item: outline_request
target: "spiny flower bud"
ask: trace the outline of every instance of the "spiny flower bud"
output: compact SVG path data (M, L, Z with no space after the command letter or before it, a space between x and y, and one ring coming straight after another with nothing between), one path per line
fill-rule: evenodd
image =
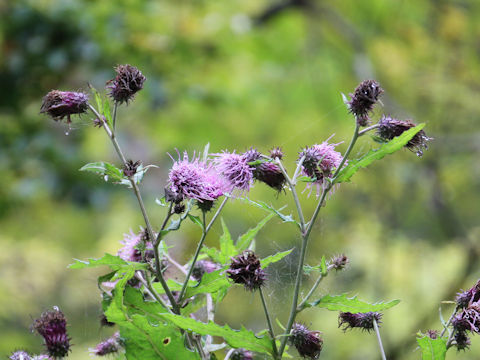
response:
M116 332L113 336L100 343L95 346L95 348L90 348L89 351L92 355L99 356L103 356L116 353L121 349L121 343L120 336L119 332Z
M282 159L284 155L282 150L281 147L275 147L270 150L270 157L273 159Z
M136 174L138 168L141 164L141 163L140 159L139 161L127 160L126 164L124 166L122 171L124 176L129 177L130 177Z
M235 360L253 360L253 354L252 352L242 348L238 348L233 351L230 357L230 359Z
M16 351L10 355L9 359L12 360L31 360L31 356L26 352L21 350L17 351Z
M356 313L344 312L340 312L339 317L339 327L343 326L344 332L350 328L361 328L362 330L371 331L374 327L374 320L379 324L381 319L382 314L378 312Z
M109 94L116 102L121 103L130 101L134 97L135 93L142 89L144 83L146 79L139 69L133 66L127 64L125 65L118 65L115 69L117 74L115 78L107 82L107 89L111 89Z
M339 270L341 270L345 268L349 262L349 260L347 256L343 254L336 256L331 259L330 262L329 266L338 271Z
M380 138L387 141L399 136L404 132L416 126L414 123L409 120L403 121L392 118L384 115L378 123L377 134ZM418 157L423 156L423 149L427 150L428 148L427 142L433 139L428 137L423 130L420 130L405 146L410 150L415 152Z
M262 154L252 147L251 149L242 154L243 157L249 164L253 173L253 178L264 183L278 191L282 190L286 180L280 168L277 164L270 162L266 160L257 164L252 165L251 163L262 159Z
M71 122L70 115L85 113L88 108L88 97L86 94L79 92L67 92L55 90L51 90L44 98L41 106L40 113L46 113L56 121L61 120L65 117L67 117L67 123Z
M195 280L200 281L205 273L210 273L214 271L218 270L222 267L220 265L211 261L207 260L200 260L196 262L194 267L192 271L192 275Z
M248 251L248 250L233 258L227 273L230 279L232 279L235 283L244 285L245 289L253 291L263 286L266 280L266 275L264 271L261 267L260 259L255 255L253 251Z
M316 331L310 331L306 326L299 323L294 323L291 331L289 339L291 343L295 346L300 355L305 358L308 357L311 359L318 359L323 346L323 340L320 336L320 332Z
M480 280L478 280L476 284L471 288L468 290L457 293L456 300L457 305L461 308L466 308L471 303L476 302L480 300Z
M455 341L455 345L457 348L457 350L464 350L468 349L471 344L470 338L467 336L466 332L462 331L457 331L454 336Z
M53 310L44 312L39 319L35 320L32 326L39 334L43 336L46 347L49 355L55 358L59 358L66 357L70 349L70 339L68 336L66 328L67 323L64 314L55 306Z
M383 89L380 87L379 83L374 80L365 80L358 85L353 94L350 94L351 100L347 104L351 113L355 115L357 121L360 126L366 126L369 120L368 115L373 109L374 106L378 100L378 97L383 93Z

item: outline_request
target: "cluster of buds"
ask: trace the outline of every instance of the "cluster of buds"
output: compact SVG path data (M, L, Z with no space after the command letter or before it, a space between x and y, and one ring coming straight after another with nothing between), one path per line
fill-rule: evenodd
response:
M66 325L67 326L66 318L63 313L55 306L53 310L44 312L39 319L35 320L32 326L33 330L37 331L43 337L47 352L52 358L62 358L68 355L70 348L70 339L67 333Z
M260 260L253 251L244 251L243 253L233 258L228 270L226 271L228 276L234 283L243 284L246 290L253 291L262 287L266 280L266 275L261 266Z
M380 323L381 318L382 314L378 312L356 313L344 312L340 312L339 317L339 327L343 327L344 332L349 329L358 328L368 332L374 329L374 322Z
M323 340L320 336L320 332L316 331L312 331L308 329L305 325L298 323L294 323L292 329L290 333L289 341L294 345L300 355L305 358L307 357L311 359L317 359L320 355L323 345Z

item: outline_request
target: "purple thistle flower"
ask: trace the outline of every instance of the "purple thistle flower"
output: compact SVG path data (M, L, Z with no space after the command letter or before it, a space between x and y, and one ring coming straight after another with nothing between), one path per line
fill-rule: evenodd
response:
M141 90L146 79L139 69L133 66L127 64L125 65L118 65L115 69L117 74L115 78L108 81L106 87L110 90L109 94L116 102L121 103L130 101L134 97L135 93Z
M307 147L299 153L298 162L304 156L304 160L302 166L302 173L310 178L314 179L314 183L307 183L307 188L312 188L314 184L317 189L317 198L320 194L321 188L325 186L326 182L326 178L330 178L333 176L333 172L340 164L343 158L342 153L335 151L335 147L341 143L333 144L329 144L328 139L320 144L314 144L313 146ZM346 160L344 166L348 163Z
M462 331L457 331L454 336L455 341L455 345L459 351L468 349L471 344L470 338L467 336L466 332Z
M457 293L456 300L457 305L461 308L465 308L470 304L474 302L476 302L480 300L480 280L478 280L476 284L473 287L468 290Z
M90 348L89 351L91 355L98 356L103 356L116 353L120 350L122 346L119 332L116 332L114 335L109 338L98 344L93 348Z
M437 330L429 329L426 334L429 338L434 340L438 338L439 334L439 332Z
M214 162L215 169L221 174L229 185L229 192L236 188L245 191L249 190L253 181L253 168L247 163L254 160L248 160L246 156L234 153L236 152L230 153L225 151L216 155Z
M183 153L183 158L175 161L169 173L169 189L175 198L187 198L196 200L201 203L207 201L213 201L224 194L225 183L214 170L211 165L195 157L190 161L186 152Z
M67 323L64 314L56 306L53 310L44 312L39 319L35 320L32 326L39 334L43 336L47 351L50 356L54 358L59 358L66 357L70 349L70 339L68 336L66 328Z
M305 325L298 323L294 323L291 331L289 339L291 343L295 346L300 355L305 358L308 357L311 359L317 359L320 355L323 345L323 340L320 336L320 332L316 331L310 331Z
M209 260L200 260L196 262L194 267L192 271L192 275L195 280L200 281L205 273L210 273L215 271L221 269L220 265Z
M270 157L273 159L280 159L280 161L283 157L283 151L281 147L275 147L270 150Z
M351 113L355 115L357 122L360 126L367 126L369 118L368 114L372 111L374 106L378 100L378 97L383 93L383 89L380 87L379 83L374 80L365 80L358 85L353 94L350 94L351 100L346 103Z
M233 351L230 357L230 359L235 360L253 360L253 354L252 352L242 348L238 348Z
M263 286L266 280L266 275L261 266L260 259L255 255L253 251L248 251L248 250L233 258L229 268L226 272L229 278L233 280L234 283L243 284L246 290L253 291Z
M136 235L131 229L129 234L124 234L124 239L120 243L124 245L117 253L120 258L126 261L138 262L142 262L142 253L139 247L142 246L148 251L149 250L153 251L153 246L151 242L145 242L143 238L143 231Z
M67 92L55 90L52 90L43 98L40 113L46 113L56 121L61 120L65 117L67 117L67 123L71 122L70 115L77 114L85 113L88 108L88 97L86 94L79 92Z
M334 257L330 260L329 266L330 266L337 271L342 270L348 265L349 261L348 257L346 255L342 254Z
M360 328L369 332L374 328L374 319L379 324L381 319L382 314L378 312L357 313L343 312L339 312L339 327L343 326L343 332L351 328Z
M394 138L401 135L404 132L416 126L414 123L409 120L403 121L395 119L389 116L384 115L378 123L378 127L376 132L378 136L382 139L386 141L392 140ZM405 146L410 150L415 152L418 157L423 156L423 150L427 150L428 148L427 142L433 139L428 137L424 131L420 130Z
M9 359L12 360L31 360L31 356L26 352L22 350L18 350L20 351L16 351L10 355Z

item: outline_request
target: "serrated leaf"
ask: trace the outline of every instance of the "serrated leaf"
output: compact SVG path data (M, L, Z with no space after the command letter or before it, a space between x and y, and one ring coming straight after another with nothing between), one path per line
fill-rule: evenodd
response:
M366 167L376 160L382 159L385 155L391 154L403 148L418 132L422 130L425 125L424 122L406 131L399 136L384 144L377 149L370 150L370 151L359 159L349 161L348 165L344 167L334 181L336 183L348 182L354 174L360 169Z
M220 263L225 264L233 256L237 255L237 250L233 242L231 235L227 226L221 217L221 221L223 232L219 240L220 246Z
M97 259L93 258L89 258L88 260L84 260L74 259L76 261L68 266L68 267L72 269L76 269L89 268L101 266L109 266L113 270L117 270L124 267L130 267L136 270L144 270L148 268L147 264L141 263L132 262L128 262L124 260L117 256L106 253L103 257Z
M227 290L232 284L229 282L224 273L225 269L221 269L210 273L205 273L202 277L201 281L197 286L187 287L186 294L186 298L199 294L204 293L214 293Z
M446 340L443 338L431 339L428 335L418 334L422 337L417 337L417 341L422 351L422 360L444 360L446 356L447 348L446 344Z
M309 306L314 306L327 309L331 311L338 311L354 313L361 313L381 311L388 309L398 304L401 300L394 300L387 302L380 302L372 304L358 299L356 296L348 298L346 294L340 295L326 295L314 302L309 304Z
M161 314L159 315L182 329L190 330L202 335L220 336L232 347L237 348L241 347L253 351L266 354L272 354L272 341L266 336L259 338L252 332L243 327L239 330L233 330L227 324L223 327L212 322L207 323L203 323L190 318L185 318L181 316L172 314Z
M285 251L277 253L278 254L271 255L263 259L261 259L261 267L264 268L268 267L271 264L279 261L288 255L293 251L293 247L292 249Z
M100 114L103 114L103 101L100 95L96 89L90 84L89 85L89 86L91 90L94 95L95 100L97 105L97 108Z
M111 114L109 101L106 98L103 102L103 114L106 120L109 127L111 127L113 123L112 115Z
M189 214L187 215L190 220L195 224L198 225L203 231L203 225L201 219L200 221L200 217Z
M283 207L279 210L278 210L271 206L261 201L257 202L247 198L242 198L243 200L248 202L260 208L276 215L284 222L291 222L297 224L298 228L300 225L293 219L292 215L287 215L283 214L279 211L285 207Z
M239 237L236 244L237 253L240 253L247 249L257 234L266 224L274 215L275 214L269 214L269 215L259 222L255 227L250 229L244 234L240 236Z
M78 170L81 171L85 171L95 173L105 177L105 181L111 181L115 182L122 183L125 179L121 170L114 166L114 165L107 162L95 162L91 163L88 163ZM127 179L128 183L131 183L128 181Z

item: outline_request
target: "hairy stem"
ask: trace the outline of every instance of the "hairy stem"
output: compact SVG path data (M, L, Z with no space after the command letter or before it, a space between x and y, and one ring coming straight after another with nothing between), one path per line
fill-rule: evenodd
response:
M126 166L127 162L118 142L115 135L109 127L107 123L94 107L89 103L89 108L102 123L104 128L114 147L123 165ZM154 240L154 233L146 211L142 197L138 186L133 178L134 177L128 177L136 197L146 225L148 235L150 239ZM159 258L158 249L154 246L155 261L157 265L156 270L156 277L160 282L174 310L174 312L179 313L178 305L164 278L159 265Z
M213 224L217 218L221 211L225 205L228 199L229 198L225 197L222 202L218 209L212 218L209 224L206 226L205 212L203 210L203 229L202 236L198 244L193 258L192 263L189 268L186 278L181 290L178 298L178 302L181 303L185 294L187 286L191 276L194 267L204 243L206 237Z
M262 288L260 286L259 291L262 303L266 318L271 338L272 338L273 358L276 360L278 357L278 350L276 344L275 335L272 324L271 320L266 303L263 292Z
M373 321L373 323L376 334L379 347L382 358L382 360L387 360L383 346L379 330L377 322L374 318Z

